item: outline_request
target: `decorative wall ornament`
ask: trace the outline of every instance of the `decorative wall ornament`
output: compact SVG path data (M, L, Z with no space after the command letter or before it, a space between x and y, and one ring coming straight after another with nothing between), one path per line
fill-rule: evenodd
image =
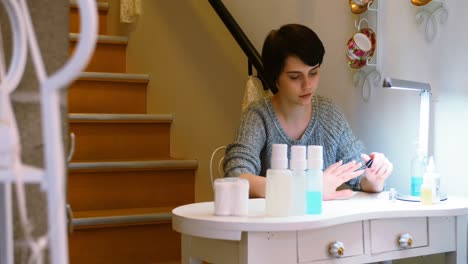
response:
M366 102L368 102L372 95L372 90L380 85L382 80L380 72L375 69L374 69L367 71L363 69L354 73L353 78L353 82L354 86L359 87L361 87L362 99Z
M432 42L439 33L439 25L444 24L447 19L449 14L447 6L446 0L441 0L439 1L433 1L429 4L421 8L421 9L416 15L416 20L419 25L424 27L425 38L428 43Z

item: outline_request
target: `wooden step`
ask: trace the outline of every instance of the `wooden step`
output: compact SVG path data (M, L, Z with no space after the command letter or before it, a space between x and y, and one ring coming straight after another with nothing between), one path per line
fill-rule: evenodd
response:
M71 0L70 2L69 25L69 32L75 33L79 33L80 31L80 21L79 10L77 2L79 1L75 0ZM98 21L99 25L98 30L98 34L103 34L103 35L107 33L107 16L109 9L109 3L107 2L97 2L98 16Z
M89 72L83 72L79 79L74 82L69 90L68 97L68 102L69 112L74 113L110 113L133 114L142 114L146 113L146 90L150 75L144 74L109 73Z
M70 163L69 168L68 191L68 200L73 210L81 211L86 210L121 209L126 208L176 206L194 202L195 171L199 162L195 160L154 160L156 161L122 162L88 162Z
M136 114L69 114L69 130L75 134L75 150L72 161L115 161L169 159L170 127L173 118L172 114L160 115Z
M172 208L140 208L138 209L95 211L75 212L73 221L74 231L69 237L69 243L70 263L74 264L88 263L86 264L109 263L121 264L134 263L170 263L180 261L180 235L172 230L171 217L171 213Z
M113 36L99 35L95 50L93 55L85 71L92 72L117 72L122 73L126 72L126 49L128 41L128 37L118 36ZM70 33L70 54L73 53L78 39L80 35L75 33Z

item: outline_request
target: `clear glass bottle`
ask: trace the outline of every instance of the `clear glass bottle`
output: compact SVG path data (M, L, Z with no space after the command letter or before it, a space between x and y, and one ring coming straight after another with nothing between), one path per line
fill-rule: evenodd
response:
M323 187L323 150L322 146L310 145L307 150L308 154L306 176L306 214L322 214Z
M287 146L286 144L272 144L271 168L267 170L266 177L266 214L269 216L288 216L290 212L291 198L291 190L292 172L288 169Z
M427 162L427 158L425 154L423 149L420 147L418 147L415 157L412 159L411 164L411 195L419 197L421 194L420 192L421 186L423 182L423 178Z

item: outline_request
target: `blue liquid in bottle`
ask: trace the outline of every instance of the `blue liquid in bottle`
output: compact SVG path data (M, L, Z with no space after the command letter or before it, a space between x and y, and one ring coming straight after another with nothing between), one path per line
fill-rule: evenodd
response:
M306 194L306 205L307 203L306 209L306 213L309 214L321 214L322 210L322 192L318 191L307 191Z
M323 147L316 145L308 145L308 155L306 177L306 214L313 215L318 215L322 213L322 207L323 185L323 174L322 170L323 166Z
M424 174L427 161L423 148L419 147L418 147L416 156L412 159L411 168L411 195L414 196L420 197L421 195L420 189L423 182L423 176Z
M418 198L421 194L420 191L422 183L423 183L423 177L413 177L415 176L411 177L411 195L414 196L418 196Z

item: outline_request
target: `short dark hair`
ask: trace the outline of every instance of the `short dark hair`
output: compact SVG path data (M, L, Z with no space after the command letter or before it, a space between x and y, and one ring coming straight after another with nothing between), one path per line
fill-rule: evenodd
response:
M280 74L282 72L285 65L285 61L288 56L296 56L301 59L304 63L310 66L314 66L318 64L322 64L323 58L325 51L323 44L315 32L306 26L298 24L288 24L283 26L276 30L272 30L265 39L262 50L262 59L266 77L272 84L276 84ZM270 88L274 94L277 92L277 86Z

